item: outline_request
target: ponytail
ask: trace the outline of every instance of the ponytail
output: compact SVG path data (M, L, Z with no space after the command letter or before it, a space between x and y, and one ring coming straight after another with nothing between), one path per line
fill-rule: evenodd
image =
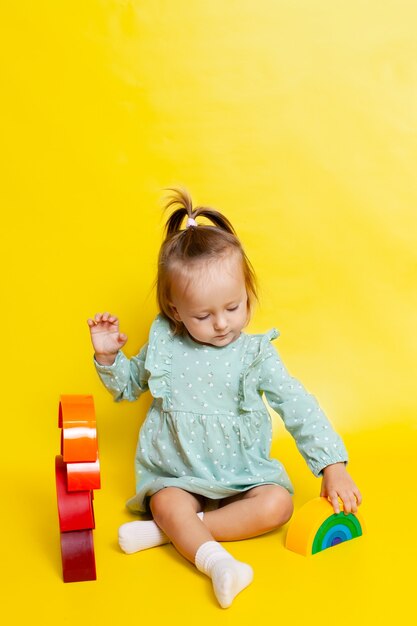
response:
M204 217L212 222L216 227L236 236L235 230L229 220L219 212L210 207L199 206L193 209L192 199L187 190L183 189L170 188L169 191L173 192L173 196L169 197L165 205L166 211L178 205L178 207L169 217L166 224L166 237L169 238L181 230L181 226L186 216L190 220L196 221L197 216ZM198 225L192 224L192 228ZM187 228L191 227L187 225Z
M181 230L181 226L185 217L192 218L193 209L192 204L192 200L186 189L173 189L168 189L174 193L167 201L165 205L165 211L179 205L169 217L166 224L166 237L169 238Z

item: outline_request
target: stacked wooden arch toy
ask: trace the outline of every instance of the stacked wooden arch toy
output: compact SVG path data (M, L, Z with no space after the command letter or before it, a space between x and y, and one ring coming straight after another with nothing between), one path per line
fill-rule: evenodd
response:
M362 536L365 531L363 519L359 512L346 514L343 510L343 503L340 502L341 513L334 514L333 507L325 497L317 497L304 504L295 514L289 526L286 538L286 548L305 556L310 556L349 540Z
M93 530L95 526L93 503L93 489L100 489L100 474L96 422L93 397L89 395L62 395L60 399L58 424L61 429L61 454L55 457L55 470L63 575L64 582L71 582L96 580L96 570L93 537Z

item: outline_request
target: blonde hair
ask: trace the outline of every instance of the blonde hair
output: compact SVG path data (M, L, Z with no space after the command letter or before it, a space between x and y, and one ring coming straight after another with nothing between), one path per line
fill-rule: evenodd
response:
M193 208L191 197L185 189L169 189L173 195L167 199L165 210L176 208L169 217L166 223L166 235L161 247L158 260L158 267L156 284L158 304L161 312L169 321L174 334L182 334L184 330L183 323L175 319L170 299L171 295L171 285L174 272L180 269L186 271L197 260L208 261L224 256L231 252L237 253L241 259L243 272L248 300L248 321L252 312L254 305L258 298L256 280L253 268L229 220L218 211L210 207L201 206ZM186 229L181 229L182 223L186 217L193 220L199 217L204 217L213 224L187 225Z

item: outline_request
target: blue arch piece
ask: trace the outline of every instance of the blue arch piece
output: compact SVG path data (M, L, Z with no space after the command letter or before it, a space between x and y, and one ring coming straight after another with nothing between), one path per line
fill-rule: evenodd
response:
M340 524L338 524L329 529L329 530L325 535L321 543L321 550L323 550L339 543L352 539L353 537L351 530L347 526ZM336 539L338 542L334 543Z

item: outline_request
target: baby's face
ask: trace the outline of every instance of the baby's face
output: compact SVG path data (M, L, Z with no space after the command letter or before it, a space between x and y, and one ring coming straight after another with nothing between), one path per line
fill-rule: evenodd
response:
M187 272L187 276L180 275L173 281L172 290L172 306L175 319L182 322L192 338L198 342L219 347L224 347L238 338L248 319L248 301L241 259L238 254L232 254L227 257L214 261L197 261Z

